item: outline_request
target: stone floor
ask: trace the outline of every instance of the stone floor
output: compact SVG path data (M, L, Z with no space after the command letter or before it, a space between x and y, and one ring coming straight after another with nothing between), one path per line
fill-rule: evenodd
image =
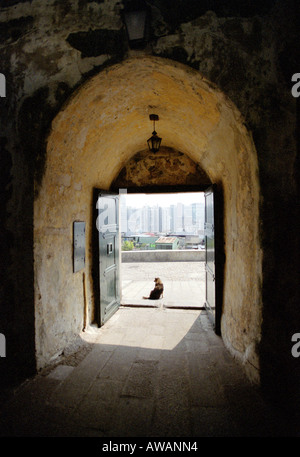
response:
M167 307L198 308L204 307L205 297L205 271L204 262L154 262L148 263L122 263L122 304L126 305L159 306ZM157 301L149 300L143 300L142 296L148 296L154 285L154 277L160 277L164 285L164 293L163 298Z
M196 437L285 436L288 432L280 417L280 412L270 409L263 401L258 391L247 380L239 363L230 356L224 346L221 338L215 335L205 311L144 308L120 308L107 324L100 329L91 328L81 336L91 347L80 361L68 364L68 359L23 384L4 406L0 417L0 436L56 437Z
M102 439L122 437L133 440L142 437L171 438L208 437L269 437L295 436L295 432L281 412L264 403L257 388L249 382L240 363L228 353L221 338L215 334L205 310L178 309L161 306L157 307L121 307L102 328L90 327L78 337L79 341L69 348L60 359L18 388L2 407L0 415L0 437L97 437ZM182 278L184 273L187 277L203 277L203 265L158 265L154 268L145 264L133 266L129 264L123 266L123 281L140 280L152 280L153 274L162 276L165 282Z

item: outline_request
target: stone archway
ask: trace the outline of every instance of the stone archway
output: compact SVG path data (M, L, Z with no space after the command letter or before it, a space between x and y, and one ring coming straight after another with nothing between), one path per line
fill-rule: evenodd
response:
M145 150L145 142L152 132L148 114L155 112L161 117L157 129L165 146L183 154L207 174L211 182L222 185L224 196L224 232L226 261L221 329L224 341L229 350L244 361L250 375L254 380L259 378L258 345L261 334L261 275L262 257L259 240L259 190L257 156L251 136L246 130L240 112L225 95L197 72L185 66L169 60L153 57L136 57L111 67L98 74L78 89L54 120L48 140L46 169L34 208L35 296L37 366L41 367L81 330L85 300L93 317L92 259L92 208L93 188L109 189L121 170L135 154ZM72 225L75 220L85 220L87 228L85 283L80 272L74 274L72 270Z
M166 188L168 189L176 187L177 191L183 188L194 188L200 191L204 190L212 183L203 169L186 155L179 151L165 146L161 146L159 152L149 154L149 150L140 151L129 160L120 171L112 183L111 188L117 192L121 188L131 189L158 188Z

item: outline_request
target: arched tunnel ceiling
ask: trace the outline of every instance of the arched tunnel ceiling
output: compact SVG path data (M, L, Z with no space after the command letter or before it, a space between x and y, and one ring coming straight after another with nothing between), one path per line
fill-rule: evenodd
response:
M84 169L97 173L97 164L100 160L108 165L104 170L101 166L101 175L105 181L114 179L122 167L134 154L145 149L147 139L151 136L153 124L148 115L152 113L158 114L159 120L155 126L158 133L162 138L162 145L172 148L182 152L201 165L201 155L209 148L210 138L217 131L222 115L220 108L225 96L200 77L198 72L184 68L179 64L158 58L146 58L136 58L110 68L94 77L74 94L70 101L53 122L53 134L50 134L48 150L52 151L49 160L59 160L61 165L76 159ZM66 153L60 156L61 147L57 148L61 140ZM56 148L57 156L53 153Z

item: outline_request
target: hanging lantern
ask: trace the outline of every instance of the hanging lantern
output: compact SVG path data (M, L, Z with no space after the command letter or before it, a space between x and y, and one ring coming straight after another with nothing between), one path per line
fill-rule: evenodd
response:
M125 2L123 14L123 18L126 28L128 39L129 44L131 48L137 48L144 47L147 41L148 27L149 19L148 21L149 11L148 6L144 0L133 0Z
M157 136L157 132L155 130L155 121L158 121L159 119L158 115L154 114L152 114L148 117L150 117L150 120L152 120L154 125L152 135L147 141L149 149L152 152L158 152L159 150L162 139L163 138L161 138Z

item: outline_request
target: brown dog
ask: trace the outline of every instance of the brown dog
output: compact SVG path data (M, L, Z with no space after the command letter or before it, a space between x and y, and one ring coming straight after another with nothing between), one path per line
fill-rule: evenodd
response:
M154 279L155 285L155 286L153 290L150 293L149 297L144 297L142 298L147 299L156 300L162 298L163 296L164 287L162 282L159 277Z

